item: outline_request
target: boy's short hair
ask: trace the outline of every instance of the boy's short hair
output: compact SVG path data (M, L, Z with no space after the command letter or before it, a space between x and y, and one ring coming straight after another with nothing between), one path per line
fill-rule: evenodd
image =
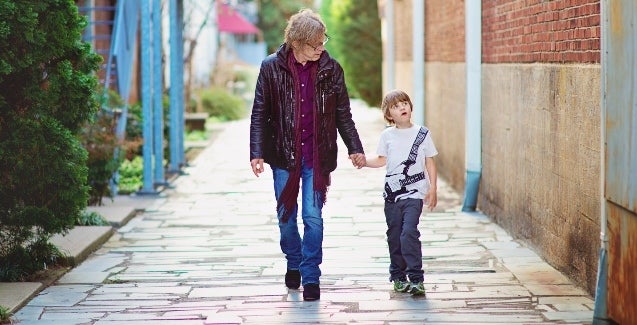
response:
M327 29L319 14L316 13L310 9L305 8L290 17L284 33L284 42L291 48L294 42L305 43L315 42L317 38L321 38L326 35Z
M393 119L391 119L390 111L391 107L392 107L400 102L408 102L408 103L412 112L413 110L413 105L408 94L401 90L396 89L388 92L384 97L381 105L381 109L383 113L384 119L391 125L395 124L394 123Z

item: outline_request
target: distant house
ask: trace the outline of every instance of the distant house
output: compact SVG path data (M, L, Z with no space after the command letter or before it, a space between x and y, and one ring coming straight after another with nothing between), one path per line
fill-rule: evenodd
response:
M228 4L220 3L217 9L217 22L219 34L219 61L224 62L229 62L238 61L252 65L259 65L267 54L267 49L260 30L235 8Z

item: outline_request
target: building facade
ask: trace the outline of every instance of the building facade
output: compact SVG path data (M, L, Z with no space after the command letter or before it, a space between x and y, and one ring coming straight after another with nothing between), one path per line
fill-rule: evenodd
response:
M603 6L607 5L606 16L608 34L630 35L619 46L615 52L629 56L625 65L628 94L617 100L627 102L625 116L636 124L635 90L635 14L637 5L630 1L570 0L483 0L480 4L480 96L467 97L467 0L424 0L423 21L418 21L413 9L418 0L379 0L385 43L391 41L392 48L385 46L383 67L385 84L414 93L414 65L413 22L424 24L424 79L425 107L424 123L435 132L440 154L437 159L439 174L461 193L466 187L467 106L478 101L481 113L481 173L476 206L515 237L525 242L548 262L590 293L596 295L601 242L600 232L609 236L608 307L611 318L627 323L636 321L635 312L629 312L637 294L637 277L628 274L637 263L634 252L637 235L637 213L634 187L636 182L629 170L635 160L621 152L620 167L626 181L617 186L606 181L605 175L614 171L613 152L606 151L607 137L612 141L612 124L603 122L607 116L603 94L607 90L605 80L613 77L603 73L602 37L603 31ZM604 190L612 192L618 187L622 204L613 204ZM617 140L618 146L634 153L633 142L629 138ZM634 137L629 121L618 133Z

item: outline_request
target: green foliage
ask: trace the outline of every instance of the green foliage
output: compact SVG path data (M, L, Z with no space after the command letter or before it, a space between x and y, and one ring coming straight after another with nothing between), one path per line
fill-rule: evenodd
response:
M139 190L143 185L143 158L140 156L135 156L132 160L126 159L122 162L119 170L118 191L122 194L126 194L133 193Z
M234 95L222 88L215 87L201 92L201 103L202 109L212 117L217 117L223 120L236 120L242 118L246 113L246 104L242 98L236 95Z
M335 24L333 21L333 16L331 10L332 0L322 0L319 10L319 13L323 19L323 20L327 27L327 33L330 37L330 41L325 45L325 48L330 55L334 57L339 57L340 55L337 50L335 44L336 43L334 37L338 37L338 33L335 34L336 31L332 29Z
M268 0L258 0L259 4L259 11L258 15L259 21L257 25L263 33L264 39L267 45L268 54L273 52L284 42L284 32L288 18L303 8L313 8L314 0L280 0L276 1Z
M87 154L77 137L80 130L97 112L99 105L96 93L97 80L93 73L99 68L101 57L90 50L90 45L82 42L81 35L86 23L73 1L51 0L30 1L16 0L2 0L0 5L0 260L3 264L1 273L22 277L24 273L41 268L44 262L52 262L55 257L47 246L47 241L53 234L65 232L72 227L76 218L86 206L88 198L87 174Z
M48 265L54 265L58 263L58 260L64 257L58 248L44 240L38 240L24 247L20 246L14 247L14 249L5 253L0 261L0 281L5 282L9 282L24 281L28 279L29 275L33 274L48 267Z
M106 226L110 225L108 221L104 219L105 218L98 213L93 211L92 212L84 211L76 220L76 225L81 226Z
M5 307L0 305L0 324L5 324L3 323L9 322L11 314L9 308Z
M56 120L47 116L38 117L16 117L9 120L10 129L2 128L0 139L0 210L0 220L2 227L0 231L0 241L5 245L22 245L32 236L32 229L36 230L35 236L39 239L47 239L50 235L70 229L75 219L84 208L88 199L87 175L89 170L86 165L87 153L74 135ZM7 235L7 231L13 233L11 229L18 231L12 235Z
M345 74L348 87L352 89L351 93L359 97L371 106L379 106L381 101L382 85L382 52L381 29L377 3L373 2L352 0L331 1L329 11L330 21L332 25L329 34L333 39L328 44L335 49L334 57L342 64ZM329 15L323 12L324 17Z
M203 130L192 130L194 131L187 132L185 136L185 140L188 141L203 141L208 140L209 136L207 132Z
M104 111L100 111L97 115L96 119L91 123L87 123L81 134L81 139L83 146L88 151L88 185L90 186L89 197L88 205L101 205L104 196L112 197L112 193L110 187L110 182L113 175L118 169L123 157L123 152L120 143L115 133L116 121L111 113ZM117 151L119 157L114 157Z
M36 1L18 1L4 0L0 5L0 20L3 24L0 28L0 105L2 109L0 117L9 111L50 115L74 133L94 114L98 107L97 99L94 92L98 80L91 74L98 69L102 58L91 51L90 45L81 41L81 34L86 23L85 19L78 14L76 5L71 1L48 0Z

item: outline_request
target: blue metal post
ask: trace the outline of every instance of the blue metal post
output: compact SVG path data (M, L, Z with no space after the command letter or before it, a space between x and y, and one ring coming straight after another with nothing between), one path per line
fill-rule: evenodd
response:
M152 77L153 83L153 132L154 137L153 141L154 147L154 185L165 185L166 181L164 175L164 169L163 165L164 155L163 145L164 141L163 131L164 127L163 118L163 97L162 68L162 61L161 57L162 53L161 24L161 0L153 0L152 17L152 31L153 67Z
M177 80L179 85L177 92L179 103L178 107L179 111L178 113L179 121L178 128L179 126L179 161L180 165L186 165L185 156L185 110L184 103L185 105L184 94L184 57L183 46L184 6L183 0L177 0L177 24L178 40L179 42L177 47L179 60L178 65L179 71Z
M169 5L169 9L170 35L169 39L170 51L170 163L169 167L171 172L179 172L184 160L184 133L183 84L183 58L182 21L183 3L179 0L170 0Z
M142 85L142 109L143 131L144 142L142 150L143 154L143 188L139 191L143 194L154 193L154 187L152 175L153 150L152 123L152 71L151 38L150 3L147 1L142 1L141 8L141 67L142 73L141 77Z

